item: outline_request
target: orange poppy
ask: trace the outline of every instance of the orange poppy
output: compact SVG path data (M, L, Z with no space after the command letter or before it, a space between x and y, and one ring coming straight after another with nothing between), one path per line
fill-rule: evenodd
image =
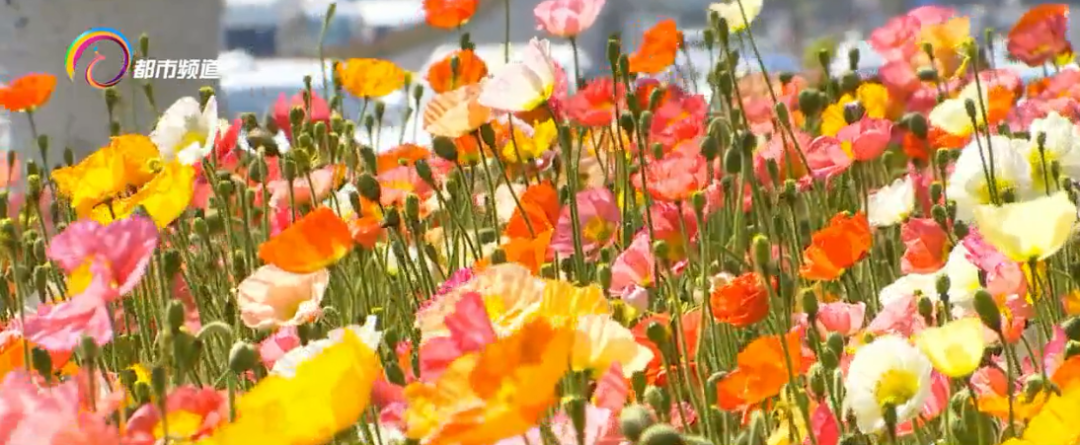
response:
M1013 384L1003 370L993 367L978 371L985 374L987 390L980 392L977 398L979 411L1005 421L1011 417L1021 421L1029 420L1039 413L1049 398L1049 392L1038 394L1030 400L1025 396L1013 397L1010 403L1008 386ZM1055 373L1053 381L1057 383L1058 374Z
M423 0L423 9L425 13L425 19L429 26L437 28L452 30L466 24L475 13L478 5L478 0Z
M904 130L901 147L903 151L909 158L919 160L925 162L929 162L930 150L930 145L927 141L920 138L910 131Z
M0 107L12 112L31 111L47 103L56 85L57 80L54 75L46 73L30 73L15 79L6 86L0 86Z
M813 234L811 244L803 253L803 265L800 271L801 276L807 279L828 281L837 279L849 268L856 264L868 254L872 241L872 236L866 215L861 212L853 216L843 213L835 215L828 226Z
M757 338L743 349L737 356L737 368L722 379L717 386L718 404L721 409L732 411L742 409L759 404L779 394L784 385L788 383L789 377L788 363L797 368L792 370L789 374L797 377L803 373L806 361L802 355L801 332L797 330L783 336L773 335ZM786 343L787 356L785 359L785 346L781 342Z
M362 217L353 219L348 222L348 226L352 235L353 241L366 249L370 250L374 248L375 244L384 236L385 231L381 224L380 219L373 216L364 216Z
M553 229L558 220L560 211L560 205L558 192L549 180L536 184L530 185L520 197L521 208L514 211L503 234L511 238L532 238L534 233L538 235ZM528 231L531 225L533 232ZM525 210L524 215L521 209Z
M546 255L554 230L549 229L542 233L539 233L535 239L531 239L527 237L512 238L501 246L505 253L507 261L520 264L530 269L533 274L539 275L541 267L546 261L547 257Z
M477 100L481 92L481 84L473 84L458 89L439 94L428 102L423 113L424 130L435 136L440 136L452 138L468 137L475 140L470 134L490 119L492 113L491 109L479 104Z
M26 340L19 334L13 331L0 333L0 381L8 373L16 370L25 369L27 365L25 359L28 350L32 350L36 347L33 343ZM50 351L49 354L52 361L53 372L59 372L63 375L73 375L78 369L77 365L70 361L71 352L54 352Z
M426 148L415 144L407 143L391 149L385 152L379 153L377 157L377 175L402 165L410 166L414 165L417 160L425 160L431 157L431 152Z
M644 41L636 53L629 56L629 70L633 73L656 74L665 70L675 62L677 52L683 43L683 33L677 29L677 25L673 19L667 19L658 23L650 29L645 31L643 37Z
M488 75L488 68L485 62L471 50L465 49L456 51L430 66L426 75L428 83L436 93L444 93L464 86L478 83ZM452 70L452 60L456 57L458 65L456 73Z
M632 328L632 332L637 343L649 349L653 354L653 358L647 366L645 372L647 381L650 385L665 386L667 382L667 376L669 372L677 372L680 366L689 366L690 376L696 376L696 356L701 324L701 308L683 314L679 321L681 332L679 342L681 347L685 348L685 355L682 354L684 350L680 347L679 356L685 358L685 363L673 364L665 370L661 348L648 338L647 332L648 326L655 322L671 330L671 317L666 314L658 314L646 317L638 321ZM665 348L671 346L665 344Z
M1040 66L1057 58L1069 59L1072 55L1072 49L1067 37L1069 6L1065 4L1044 4L1032 7L1017 21L1009 32L1007 38L1007 50L1012 57L1025 63L1030 66Z
M764 319L769 314L769 296L768 291L759 275L753 272L748 272L739 276L714 290L710 297L712 314L717 321L727 323L737 327L747 327Z
M1065 390L1074 385L1080 382L1080 356L1072 356L1064 361L1054 372L1051 379L1053 383L1063 390Z
M392 62L379 59L361 58L359 59L350 59L338 65L338 72L345 90L359 98L377 98L382 97L402 88L405 84L408 73Z
M336 263L348 253L353 244L353 235L348 224L343 221L328 207L319 207L296 222L260 246L259 257L265 262L276 266L288 272L303 274L312 273Z
M410 384L405 390L408 408L404 415L405 435L427 445L487 445L506 438L522 435L535 426L558 400L556 386L571 366L569 359L575 336L573 326L555 327L542 317L530 321L510 335L485 346L482 351L464 355L454 360L435 382L418 382Z

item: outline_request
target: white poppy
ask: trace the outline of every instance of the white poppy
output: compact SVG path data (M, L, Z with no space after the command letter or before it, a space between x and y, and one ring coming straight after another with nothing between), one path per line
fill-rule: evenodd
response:
M180 98L166 110L149 136L166 162L177 160L184 165L195 165L212 152L219 126L218 113L216 100L212 95L205 107L201 108L197 100L191 97Z
M871 434L883 431L887 427L883 413L887 406L895 409L897 425L912 419L920 413L926 400L930 396L932 365L929 359L920 351L903 338L891 334L879 338L857 350L850 365L845 383L846 395L844 402L845 413L849 410L854 414L858 428L864 433Z

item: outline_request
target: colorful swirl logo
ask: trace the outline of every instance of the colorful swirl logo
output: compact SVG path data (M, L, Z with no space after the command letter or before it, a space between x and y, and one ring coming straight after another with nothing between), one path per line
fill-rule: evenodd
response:
M127 38L122 33L112 28L99 27L90 29L79 36L72 42L67 51L65 65L68 76L73 81L79 58L89 49L93 49L94 57L87 66L85 73L85 78L88 84L96 88L103 89L118 84L129 69L131 61L131 46ZM106 57L98 52L96 44L103 41L112 42L120 47L122 59L119 72L112 78L104 82L99 82L94 79L92 73L99 62L105 61Z

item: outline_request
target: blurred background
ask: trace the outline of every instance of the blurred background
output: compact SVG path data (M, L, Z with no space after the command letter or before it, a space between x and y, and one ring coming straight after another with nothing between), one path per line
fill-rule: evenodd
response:
M200 40L175 48L218 54L221 77L216 84L223 117L231 118L242 112L267 113L280 98L295 95L303 88L303 76L312 75L315 91L322 91L323 68L319 64L318 44L330 0L145 0L139 3L152 13L159 7L153 26L162 35L154 38L154 49L164 40L166 49L150 52L159 57L178 56L167 47L178 35ZM764 10L754 24L754 34L769 71L797 71L816 64L816 48L834 48L839 69L847 69L845 55L850 48L861 49L861 69L873 70L880 61L865 42L870 32L891 17L914 7L933 4L953 7L972 18L972 29L982 38L987 27L1005 32L1029 6L1048 2L1013 0L956 1L902 0L766 0ZM405 69L422 74L430 64L457 49L460 34L426 27L421 0L336 0L336 13L325 29L325 54L326 58L377 57L392 60ZM623 36L624 51L631 51L638 46L642 31L664 18L673 18L685 35L690 49L680 64L703 68L711 59L699 43L706 21L708 0L609 0L597 24L578 38L581 68L587 78L608 70L604 54L607 36L617 32ZM117 18L99 14L97 19L82 17L74 11L49 7L33 18L26 5L109 3L132 5L131 0L1 0L8 5L0 4L0 82L8 79L7 75L42 69L17 61L4 66L4 61L27 50L19 33L42 20L71 28L96 26ZM466 28L484 59L494 66L502 64L506 17L510 17L510 48L520 47L538 33L531 11L541 0L479 0L478 11ZM384 98L390 126L416 133L402 117L413 102L403 93ZM573 70L573 56L566 41L552 40L556 58L567 68ZM152 22L148 20L118 24L131 40ZM68 138L68 145L97 147L101 139L95 135ZM193 95L197 87L185 85L183 91L161 93L163 104L177 94ZM16 142L6 138L6 126L0 118L0 149ZM197 9L202 19L181 20ZM359 104L355 101L346 105L352 113L358 112ZM756 63L742 68L756 71ZM88 94L84 84L78 94ZM69 42L73 36L64 35L62 40ZM59 59L62 49L50 57ZM66 85L62 71L56 73Z

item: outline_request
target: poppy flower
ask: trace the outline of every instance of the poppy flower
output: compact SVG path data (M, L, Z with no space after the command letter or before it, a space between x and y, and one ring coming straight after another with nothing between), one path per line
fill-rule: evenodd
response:
M385 231L381 224L381 220L374 216L368 215L348 220L348 225L351 231L354 242L366 249L371 250L379 240L383 239L385 235Z
M668 330L672 329L671 317L661 313L642 318L632 328L636 341L652 351L653 357L646 369L646 375L649 385L662 386L666 385L668 372L677 372L679 365L673 365L665 369L662 357L661 346L653 342L648 336L646 331L651 324L656 323ZM685 351L685 357L696 357L701 327L702 315L701 308L683 313L678 322L681 332L679 333L680 355ZM692 376L696 374L696 361L690 358L687 365ZM671 345L661 345L666 349Z
M56 76L46 73L30 73L15 79L5 86L0 86L0 107L12 112L31 111L47 103L56 85Z
M1043 4L1032 7L1017 21L1009 32L1007 38L1007 50L1012 57L1032 67L1037 67L1059 58L1072 58L1072 49L1067 37L1069 6L1065 4Z
M763 0L735 0L733 1L724 1L716 3L712 3L709 7L710 10L720 15L726 22L730 32L739 32L749 27L753 21L760 13L763 7Z
M478 0L423 0L423 8L427 24L435 28L451 30L458 28L466 24L477 11Z
M865 214L861 212L853 216L841 213L833 217L828 226L813 234L811 244L803 251L803 265L799 274L805 279L826 281L838 279L849 268L853 266L868 254L872 240L869 223Z
M717 383L718 401L719 408L729 411L743 409L760 403L779 394L784 385L788 384L789 376L800 376L812 361L807 359L802 352L801 331L797 329L783 336L775 335L763 336L756 339L739 352L736 359L737 367ZM796 368L788 370L788 364Z
M717 321L730 324L736 327L742 328L747 327L762 320L769 314L769 297L768 290L759 275L753 272L747 272L729 281L725 284L715 289L710 296L712 315Z
M501 247L505 254L507 262L517 263L527 268L534 274L539 274L542 266L547 262L549 248L554 231L549 229L545 231L537 234L535 238L525 237L512 238L502 245Z
M475 138L470 134L490 119L491 115L491 109L480 104L478 100L483 90L482 84L472 84L437 95L428 102L423 113L423 120L424 130L433 135L451 138L469 138L475 144Z
M303 274L315 272L335 263L346 255L352 247L352 234L347 224L343 221L328 207L319 207L261 245L259 249L259 257L265 262L276 266L288 272Z
M482 350L459 357L432 383L414 382L405 389L408 409L405 414L406 436L428 445L484 445L523 434L537 424L557 401L556 386L569 369L569 359L575 336L573 327L559 328L540 318L528 322L509 336L486 345Z
M406 143L377 154L377 170L376 174L384 172L400 166L413 166L417 160L428 160L431 156L431 152L427 148L414 144Z
M948 233L931 218L915 218L908 221L901 226L901 240L905 246L905 250L901 259L901 271L906 274L917 273L933 273L944 267L950 248Z
M126 441L132 445L152 445L164 441L166 430L170 439L177 442L195 441L210 434L217 426L226 422L229 416L228 397L223 391L218 391L212 388L203 388L192 386L182 386L173 390L166 396L164 404L165 412L163 416L156 403L145 404L130 416L124 432Z
M240 311L241 319L246 326L253 329L266 329L287 326L296 326L312 321L321 314L320 304L329 282L329 271L322 269L313 273L301 274L287 272L273 265L266 265L257 269L240 283L236 290L237 305Z
M350 59L338 65L338 72L345 90L357 97L365 99L383 97L397 90L402 89L406 82L407 72L392 62L379 59L361 58L359 59Z
M633 73L656 74L665 70L675 62L677 52L683 43L683 34L677 29L676 22L672 19L665 19L644 32L642 44L635 53L629 56L629 70Z
M546 39L542 40L533 38L525 49L520 59L503 67L485 83L478 99L480 104L493 109L512 113L530 111L543 105L554 94L556 79L555 64L551 54L550 44Z
M568 205L561 212L551 244L551 249L562 257L575 254L574 238L578 238L584 254L588 258L594 258L599 251L613 242L621 221L621 213L614 194L607 188L601 187L585 190L577 193L576 199L578 224L579 236L575 237L573 219Z
M310 108L304 98L304 94L301 92L290 97L286 97L285 93L281 93L275 103L273 110L273 118L278 127L283 131L287 137L292 137L292 128L290 114L294 108L299 107L305 112L305 118L311 122L323 122L329 125L331 113L329 106L325 99L312 92L310 99Z
M533 13L537 23L537 29L545 31L555 36L572 38L589 28L594 24L607 0L545 0L535 7Z
M617 107L625 110L625 85L620 82L615 82L612 77L601 77L589 81L584 88L580 90L566 101L566 113L570 119L583 126L598 127L609 126L614 120Z
M260 381L253 389L236 399L236 421L220 426L211 436L198 443L205 445L238 445L255 443L278 444L315 444L328 442L338 433L354 426L369 405L373 387L382 370L377 351L381 336L378 332L366 333L362 327L352 326L330 332L330 338L309 343L306 347L296 348L278 361L271 375ZM349 393L351 397L340 397Z
M560 204L558 192L550 181L546 181L530 185L520 197L521 209L515 209L503 233L510 238L530 238L529 227L538 235L549 230L553 230L560 215Z
M177 160L183 164L193 166L198 164L213 151L220 125L216 98L212 95L203 107L194 97L182 97L172 104L163 114L149 137L157 147L164 161Z
M51 174L59 195L68 199L79 218L90 218L105 224L128 217L141 205L159 227L165 227L179 216L188 206L194 196L195 168L176 161L161 163L159 151L150 138L142 135L132 134L113 137L109 145L98 150L75 165L56 169Z
M644 183L640 175L634 175L634 184L639 190L646 191L655 199L663 201L678 202L686 202L694 192L705 189L708 181L707 172L707 162L703 156L699 154L683 156L669 156L648 163L645 169Z
M426 76L429 86L437 93L445 93L469 85L477 84L488 75L488 68L485 62L469 48L453 52L429 67ZM457 62L457 71L452 70L455 58Z

